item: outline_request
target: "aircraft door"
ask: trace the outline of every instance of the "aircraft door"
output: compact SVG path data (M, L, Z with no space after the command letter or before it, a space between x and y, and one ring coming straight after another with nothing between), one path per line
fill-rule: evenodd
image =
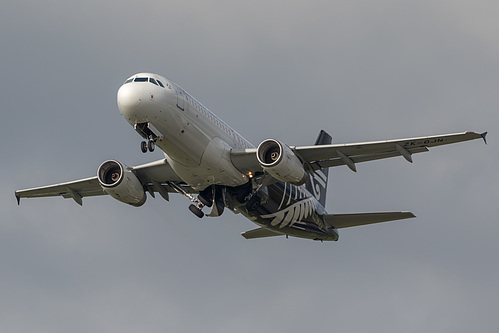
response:
M179 87L175 87L177 95L177 107L183 111L184 109L185 93Z

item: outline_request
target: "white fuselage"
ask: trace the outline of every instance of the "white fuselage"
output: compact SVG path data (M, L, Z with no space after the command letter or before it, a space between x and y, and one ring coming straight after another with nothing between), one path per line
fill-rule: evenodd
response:
M235 149L241 149L254 147L250 143L176 84L159 75L148 73L140 73L129 78L125 84L120 87L117 98L119 108L122 114L132 126L148 123L152 125L152 130L157 137L156 144L165 154L166 158L173 169L183 181L196 190L202 190L211 185L238 186L248 182L248 176L236 169L230 159L230 150Z
M168 163L180 179L199 193L212 185L231 188L249 184L252 174L237 169L231 161L231 151L255 148L251 144L215 115L176 84L159 75L148 73L139 73L129 78L119 89L117 99L120 111L130 124L147 140L154 140L159 148L164 152ZM323 223L321 216L325 214L325 210L311 193L301 186L278 182L258 191L259 208L251 210L244 204L231 199L234 205L241 205L236 210L261 227L274 230L278 233L300 237L324 240L338 240L337 233Z

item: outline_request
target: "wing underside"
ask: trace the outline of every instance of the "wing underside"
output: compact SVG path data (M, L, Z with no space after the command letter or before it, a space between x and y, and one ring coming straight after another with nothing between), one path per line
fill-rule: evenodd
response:
M165 160L158 161L130 168L140 181L145 191L148 191L153 197L155 192L159 193L168 201L168 193L177 193L179 188L188 193L197 193L193 189L183 183L176 173L171 168ZM15 195L19 204L21 198L32 198L62 196L64 198L71 198L80 205L83 203L82 198L87 197L105 195L107 194L100 185L98 178L95 176L93 177L57 184L15 191Z
M19 204L21 198L35 198L44 197L61 196L65 198L72 198L81 205L83 197L106 195L99 183L97 177L89 178L63 183L16 191L15 194Z
M392 140L357 143L345 144L337 144L313 146L289 146L293 151L309 169L316 170L323 168L347 165L352 171L356 171L356 163L388 158L400 156L404 157L407 161L412 162L412 155L418 153L425 152L429 150L428 148L471 140L482 139L485 141L486 132L481 134L469 131L460 133ZM234 164L241 172L253 172L261 171L261 168L256 157L256 149L255 148L232 152L231 157Z

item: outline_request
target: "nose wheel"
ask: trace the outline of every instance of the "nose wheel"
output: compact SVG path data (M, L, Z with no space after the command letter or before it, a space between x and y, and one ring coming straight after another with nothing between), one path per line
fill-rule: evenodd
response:
M143 153L144 153L148 152L146 151L153 152L155 148L155 144L154 140L149 140L146 142L147 141L142 141L140 146Z

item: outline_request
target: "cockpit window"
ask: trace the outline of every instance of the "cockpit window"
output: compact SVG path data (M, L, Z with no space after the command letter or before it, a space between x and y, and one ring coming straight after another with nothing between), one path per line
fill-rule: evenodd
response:
M125 82L125 84L132 82L149 82L157 86L162 86L160 87L165 88L165 85L160 81L154 78L150 77L137 77L133 78L134 77L127 79Z

